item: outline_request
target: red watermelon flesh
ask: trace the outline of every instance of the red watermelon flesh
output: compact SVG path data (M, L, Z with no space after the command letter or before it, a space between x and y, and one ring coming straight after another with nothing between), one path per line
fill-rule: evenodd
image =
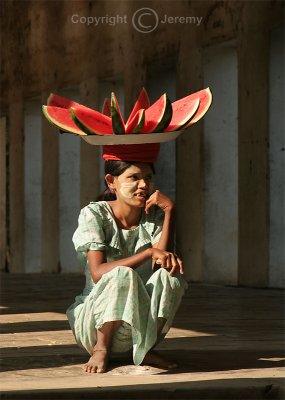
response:
M147 92L145 88L142 88L142 89L136 102L134 106L126 123L126 127L127 126L137 113L139 110L144 109L146 110L147 109L150 107L150 103L149 98Z
M111 117L111 102L109 98L105 98L102 108L102 114L107 115L105 116Z
M185 127L185 128L190 126L200 120L205 114L208 110L211 105L212 101L212 94L209 87L207 88L202 90L194 93L184 99L187 99L187 101L192 100L199 98L200 102L198 109L194 116L190 121Z
M198 109L200 101L199 98L197 98L193 100L188 101L187 98L183 98L179 100L178 100L173 103L172 104L173 113L172 118L169 125L168 126L164 131L166 132L178 130L184 127L191 119Z
M51 93L49 97L48 96L47 105L49 106L53 106L58 107L67 108L67 109L71 107L83 106L83 105L58 95Z
M143 128L140 133L160 132L167 128L171 120L172 116L172 107L171 103L166 94L163 94L155 103L145 110L145 123Z
M76 125L71 117L70 113L68 109L59 107L51 106L43 106L42 109L45 116L49 121L50 122L62 130L68 132L79 135L86 135L86 133L84 132Z
M134 117L128 122L127 123L125 127L126 134L139 133L144 125L145 119L145 110L143 109L139 110L138 110Z
M98 135L113 134L112 126L112 122L111 118L95 110L90 109L86 107L82 107L78 108L70 108L69 110L72 118L76 125L81 129L87 133L98 134Z

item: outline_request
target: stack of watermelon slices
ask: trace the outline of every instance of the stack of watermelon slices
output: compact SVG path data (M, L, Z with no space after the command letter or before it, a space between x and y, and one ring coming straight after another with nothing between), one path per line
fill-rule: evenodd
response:
M201 119L210 107L212 100L212 95L209 88L204 89L189 95L181 99L171 103L167 95L163 94L156 102L150 105L149 98L146 90L143 88L126 122L124 122L115 93L112 93L110 99L106 98L103 105L102 112L97 111L78 103L54 94L49 96L46 106L43 106L43 113L50 122L58 127L61 131L68 132L73 134L82 135L140 134L145 134L175 131L187 128Z

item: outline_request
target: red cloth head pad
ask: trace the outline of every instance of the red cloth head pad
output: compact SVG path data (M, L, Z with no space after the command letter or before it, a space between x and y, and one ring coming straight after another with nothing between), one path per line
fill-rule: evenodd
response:
M146 143L142 144L106 145L103 146L103 160L115 160L130 161L150 163L155 162L158 156L160 147L160 143Z

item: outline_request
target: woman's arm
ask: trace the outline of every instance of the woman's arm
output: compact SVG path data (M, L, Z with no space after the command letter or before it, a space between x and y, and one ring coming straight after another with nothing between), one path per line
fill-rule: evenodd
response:
M126 267L135 268L139 266L151 256L151 248L148 249L129 257L110 262L106 262L105 255L105 251L89 250L87 254L88 261L92 278L95 283L99 281L102 275L110 271L118 266L122 266L122 265Z
M106 262L105 255L105 251L93 250L89 250L87 254L90 269L91 277L96 284L101 278L104 274L119 266L129 267L135 269L149 258L152 258L154 261L159 259L167 268L172 269L177 262L173 254L159 249L152 248L148 248L148 249L129 257L110 262Z
M110 262L106 262L105 253L104 251L94 250L88 250L88 261L92 278L96 284L104 274L119 266L129 267L135 269L151 257L154 263L158 260L160 265L168 269L171 275L178 269L182 275L183 273L183 269L182 262L178 256L172 253L174 246L174 235L175 211L174 202L169 198L159 191L158 190L152 194L146 203L145 212L148 213L149 208L156 205L164 211L165 215L160 238L158 242L154 244L152 248L149 248L141 252L129 257Z
M158 190L157 189L150 197L147 201L145 210L147 214L149 209L149 208L156 205L163 210L165 214L164 219L161 235L159 241L152 246L165 251L167 250L173 252L174 250L174 244L175 222L175 207L173 201Z
M174 243L175 221L175 212L174 207L173 209L166 212L165 211L165 215L161 234L159 241L152 246L156 248L173 252L174 250Z

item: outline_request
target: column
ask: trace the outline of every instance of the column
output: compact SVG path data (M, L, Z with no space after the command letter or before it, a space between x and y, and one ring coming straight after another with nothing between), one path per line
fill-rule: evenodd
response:
M14 94L11 94L9 104L9 240L10 245L9 252L10 257L9 270L11 272L24 272L24 139L23 132L24 120L23 101L21 92L20 91Z
M202 281L203 249L203 154L202 150L203 140L203 122L200 121L181 134L176 144L176 193L177 215L177 234L176 241L178 254L183 257L186 279L193 281ZM202 55L199 46L199 39L194 35L182 35L182 40L179 55L177 74L177 99L201 89L203 84L202 77Z
M6 117L1 117L0 122L0 266L1 270L5 270L6 266L6 254L7 248L6 250L7 240L7 230L8 228L6 224L6 183L7 185L6 176L7 171L6 168Z
M240 25L238 86L239 98L239 139L238 143L239 149L239 183L239 251L238 256L239 262L238 281L239 285L262 287L267 286L268 282L269 240L269 216L268 143L268 63L269 43L267 17L268 2L262 2L256 3L248 2L244 4Z

